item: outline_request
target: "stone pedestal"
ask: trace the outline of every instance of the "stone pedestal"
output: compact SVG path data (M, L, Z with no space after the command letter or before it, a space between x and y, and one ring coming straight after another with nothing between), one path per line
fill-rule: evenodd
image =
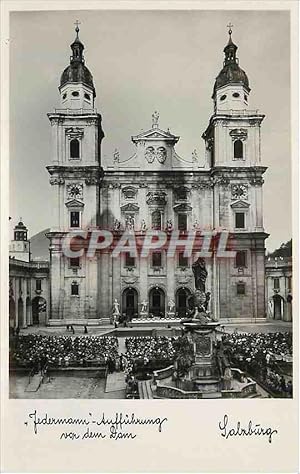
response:
M167 312L167 317L170 318L174 318L175 316L175 312Z
M189 340L194 345L195 363L190 368L186 380L192 382L193 382L194 389L204 393L211 392L219 392L221 380L217 367L214 347L217 340L216 329L219 325L219 323L213 322L209 322L206 324L201 324L201 322L194 319L189 322L184 322L183 324L188 333Z
M148 312L142 311L140 313L140 318L147 318L148 316Z

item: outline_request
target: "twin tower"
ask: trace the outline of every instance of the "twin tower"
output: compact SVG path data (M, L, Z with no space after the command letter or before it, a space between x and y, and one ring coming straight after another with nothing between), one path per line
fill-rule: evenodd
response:
M125 318L140 317L141 305L153 316L166 317L170 300L175 303L174 311L180 318L187 313L188 298L194 290L192 268L193 256L186 257L181 249L170 259L164 246L155 250L145 259L125 253L114 259L108 250L93 258L81 257L69 258L62 252L61 243L65 235L72 230L111 229L115 234L129 228L141 236L147 229L176 230L184 237L190 229L218 230L223 229L230 233L232 249L236 252L234 258L218 258L214 252L205 260L208 272L207 291L211 292L210 310L216 319L233 318L253 319L265 316L264 264L266 235L263 226L262 176L266 169L261 164L261 141L260 126L264 116L248 107L250 89L247 75L240 67L230 29L228 43L224 49L225 57L223 67L215 81L213 92L214 111L202 136L205 142L205 156L200 158L195 153L190 157L180 157L174 148L180 137L160 128L158 112L152 115L152 126L146 131L131 137L136 149L133 156L121 160L118 151L105 163L101 157L101 144L104 137L101 115L95 109L96 93L92 75L86 65L77 25L69 66L62 72L59 89L61 107L48 115L52 130L52 163L47 167L53 192L53 226L47 236L50 241L50 315L49 324L58 325L70 320L82 321L86 324L100 324L108 321L115 299L119 303L121 312Z

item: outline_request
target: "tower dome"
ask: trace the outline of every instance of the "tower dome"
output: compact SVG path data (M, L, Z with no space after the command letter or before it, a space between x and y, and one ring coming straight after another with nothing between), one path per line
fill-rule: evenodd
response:
M224 61L223 68L220 72L216 78L213 91L213 97L217 90L222 87L228 84L238 84L243 85L248 92L250 91L248 78L245 72L240 68L238 59L236 56L236 52L238 48L232 41L232 31L230 28L229 33L229 40L227 44L224 49L225 57Z
M79 32L78 21L76 24L76 37L74 41L71 45L72 54L70 58L70 63L64 70L61 76L59 89L61 96L61 102L63 106L69 109L93 108L94 100L96 96L96 92L94 86L92 74L86 66L83 54L84 46L79 37Z

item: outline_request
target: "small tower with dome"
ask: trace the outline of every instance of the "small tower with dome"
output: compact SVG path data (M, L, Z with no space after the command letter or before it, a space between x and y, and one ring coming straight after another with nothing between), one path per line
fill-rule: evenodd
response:
M239 60L236 55L238 47L234 43L232 40L232 26L231 22L228 26L229 28L229 39L227 44L224 49L225 56L222 70L220 72L216 78L213 91L214 108L215 112L230 110L242 110L248 107L248 97L250 92L249 81L247 75L239 66Z
M28 230L23 222L21 217L20 220L14 228L14 236L13 240L11 240L9 248L9 256L18 260L29 262L30 260L30 243L28 240Z
M85 64L84 54L83 56L84 46L79 37L79 22L76 22L76 37L74 41L71 45L72 54L70 58L70 64L66 67L61 76L59 89L61 98L61 107L68 109L94 109L94 102L96 94L93 82L93 76Z

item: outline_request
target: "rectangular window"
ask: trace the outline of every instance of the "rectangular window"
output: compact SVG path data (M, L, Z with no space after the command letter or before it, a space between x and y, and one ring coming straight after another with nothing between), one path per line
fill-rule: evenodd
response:
M70 227L80 227L80 212L78 211L71 211L70 214Z
M161 252L153 252L152 255L152 266L157 268L158 267L162 267L162 256Z
M178 263L179 267L188 267L188 257L186 257L184 256L184 252L179 252L178 257Z
M36 291L41 291L41 279L36 279Z
M71 295L74 296L78 296L79 294L79 285L75 282L73 282L71 286Z
M245 284L244 282L241 282L237 283L237 295L245 295Z
M245 213L243 212L236 212L235 215L235 228L238 229L244 229L245 227Z
M135 267L135 257L132 257L129 252L126 252L125 255L125 266L128 267Z
M273 281L274 289L279 290L280 290L280 279L277 277L273 279Z
M186 230L187 230L187 214L179 213L178 216L178 229L183 231Z
M288 277L288 290L291 291L292 291L292 277Z
M246 267L246 262L247 252L245 251L237 251L236 253L235 266L239 268L243 268Z
M80 266L80 258L78 257L74 258L70 258L70 267L75 268L79 268Z

